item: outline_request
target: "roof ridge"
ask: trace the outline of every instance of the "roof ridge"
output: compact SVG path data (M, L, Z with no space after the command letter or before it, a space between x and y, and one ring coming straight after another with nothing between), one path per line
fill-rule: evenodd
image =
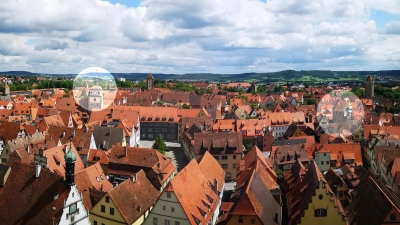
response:
M374 185L378 188L381 194L383 194L384 197L390 202L392 206L396 208L399 213L400 211L400 207L397 206L389 197L383 190L375 180L370 176L367 178L372 181ZM394 196L399 200L400 200L395 194Z

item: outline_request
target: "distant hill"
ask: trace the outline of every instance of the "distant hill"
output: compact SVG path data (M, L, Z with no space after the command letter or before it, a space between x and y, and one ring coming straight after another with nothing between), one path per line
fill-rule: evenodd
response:
M400 70L372 71L340 71L318 70L303 70L299 71L291 70L285 70L285 71L262 73L250 73L228 74L199 73L181 74L163 74L157 73L153 74L155 79L171 80L175 79L184 80L198 80L218 82L241 81L249 81L264 82L268 83L273 82L291 82L296 81L317 83L315 82L338 81L362 81L369 75L379 78L379 77L390 78L400 78ZM121 77L131 80L142 80L147 78L148 73L112 73L115 78L117 79ZM34 76L39 74L23 71L9 71L5 72L0 72L0 75ZM74 76L74 74L42 74L46 76Z

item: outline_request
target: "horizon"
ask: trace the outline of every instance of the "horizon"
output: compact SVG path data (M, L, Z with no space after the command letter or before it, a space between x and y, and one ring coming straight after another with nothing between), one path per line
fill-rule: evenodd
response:
M400 4L395 0L346 1L340 0L327 1L311 0L207 0L195 2L180 0L93 0L82 1L76 0L54 2L21 0L17 1L7 0L0 7L0 12L6 12L0 21L0 71L30 71L45 74L77 74L86 68L95 66L103 68L114 73L133 73L178 74L221 74L266 73L289 70L371 71L392 70L400 68Z

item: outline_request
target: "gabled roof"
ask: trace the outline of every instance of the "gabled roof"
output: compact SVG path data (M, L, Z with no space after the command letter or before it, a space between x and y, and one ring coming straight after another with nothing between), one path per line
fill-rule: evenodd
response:
M212 154L215 153L220 154L224 154L243 153L243 146L241 133L237 132L222 132L220 133L194 133L193 151L195 155L201 155L208 151Z
M218 224L227 224L233 215L241 216L244 215L253 215L258 217L262 224L280 224L279 218L280 218L281 207L280 205L273 196L270 191L273 190L275 191L278 186L271 178L271 177L262 165L260 160L256 160L251 168L246 169L246 173L242 173L238 179L233 198L234 203L224 215L219 219ZM278 221L275 221L275 214ZM251 161L251 157L246 159ZM274 187L270 187L272 183Z
M312 161L309 166L303 178L299 176L301 167L297 165L292 167L291 171L288 177L285 179L284 184L286 190L286 194L288 201L288 206L291 210L290 221L298 221L298 217L300 217L302 213L308 206L311 201L315 191L320 185L321 181L322 182L330 199L333 200L333 203L338 206L338 211L344 215L344 211L339 201L337 200L335 195L316 164L315 161ZM297 160L294 164L301 164L301 162Z
M53 214L57 225L63 212L64 202L68 196L69 190L63 181L63 177L53 173L45 169L42 169L37 179L35 176L36 166L31 164L15 163L12 167L9 176L3 189L0 190L0 218L1 224L31 224L35 225L50 224L54 223L52 219ZM53 211L53 207L55 207L55 211Z
M111 145L115 145L118 143L122 143L124 137L123 128L111 127L95 126L94 128L93 135L96 145L97 148L100 148L100 145L102 145L104 149L108 150L113 146Z
M153 187L153 186L147 178L145 172L141 169L136 175L133 182L132 179L128 179L112 189L109 193L111 199L122 216L127 223L128 224L132 224L144 214L157 200L160 194L158 190Z
M90 198L90 192L94 189L101 192L108 192L114 187L107 179L99 163L95 163L95 164L84 169L76 173L75 174L75 183L79 193L82 193L83 203L86 209L91 210L92 206Z
M198 163L201 169L203 170L204 174L208 179L211 184L214 184L215 181L217 181L217 190L221 193L223 190L224 185L225 173L221 166L220 165L215 159L212 155L207 152L202 156L202 157L198 159Z
M146 171L153 170L158 176L157 184L157 188L162 185L175 170L171 160L160 153L156 149L145 148L127 147L118 145L114 145L108 153L109 157L108 169L108 173L116 174L120 174L130 176L142 169Z
M167 192L174 192L180 204L188 219L190 224L207 224L217 209L220 199L219 197L212 187L213 183L210 184L209 180L202 168L201 168L194 158L189 164L180 171L170 182L164 190Z
M44 150L44 155L47 159L47 165L50 171L59 175L60 176L65 177L66 169L65 171L66 163L64 157L66 153L67 152L71 150L70 145L72 148L72 152L77 156L78 154L73 144L72 145L68 144L69 145L63 145L49 149L45 151ZM80 157L76 157L75 166L75 173L80 171L84 169L84 166L82 161Z
M71 137L74 147L75 145L80 155L87 155L90 147L91 138L93 131L82 129L64 127L50 126L49 125L48 133L52 140L54 140L57 144L60 140L61 144L69 144L70 140Z
M17 138L19 132L21 131L20 124L12 122L4 121L0 124L0 136L3 138L4 142Z
M389 214L393 210L399 212L400 206L400 199L379 179L375 179L370 176L361 181L355 189L357 195L354 197L347 210L347 217L350 224L363 225L370 225L381 224L384 220Z

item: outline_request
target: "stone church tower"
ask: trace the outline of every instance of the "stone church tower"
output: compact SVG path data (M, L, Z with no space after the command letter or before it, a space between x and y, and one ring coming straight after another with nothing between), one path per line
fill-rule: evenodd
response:
M365 83L365 96L366 98L370 98L374 97L374 80L372 76L370 75L369 75L366 80Z
M153 90L154 88L154 78L152 74L150 73L147 77L147 89L149 90Z

